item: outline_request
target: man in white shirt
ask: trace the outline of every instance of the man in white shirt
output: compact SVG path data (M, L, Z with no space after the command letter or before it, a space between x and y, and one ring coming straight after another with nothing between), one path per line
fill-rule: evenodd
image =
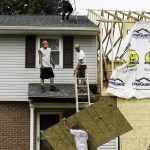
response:
M78 78L78 82L77 80L78 84L80 84L80 81L81 81L82 86L83 85L87 83L86 82L84 78L83 80L84 77L85 79L85 73L87 67L86 64L86 56L83 50L80 49L80 44L75 44L75 49L77 53L77 65L74 71L74 75L75 73L79 79L80 78L82 78L81 80L79 80ZM82 92L86 92L86 90L81 88L79 91Z
M74 137L75 142L77 150L88 150L88 135L86 131L80 129L77 124L74 124L71 128L71 130L68 126L65 118L63 119L64 121L64 125L65 127Z
M54 75L52 67L55 68L55 65L51 56L51 48L48 47L48 41L44 40L42 43L42 46L38 52L39 52L39 63L41 66L40 70L41 86L41 91L44 92L45 92L44 85L44 79L50 79L50 89L48 90L54 91L58 91L54 85Z
M75 44L75 49L77 53L77 65L74 71L74 73L76 73L78 77L85 77L85 71L87 67L86 64L86 56L83 50L80 49L80 45L79 44Z

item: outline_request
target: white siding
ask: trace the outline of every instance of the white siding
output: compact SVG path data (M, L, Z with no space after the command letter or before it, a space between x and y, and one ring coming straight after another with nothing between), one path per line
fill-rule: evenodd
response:
M118 139L113 139L115 140L112 140L109 142L99 147L97 150L118 150Z
M25 68L25 37L21 36L0 36L0 101L28 101L28 84L31 83L40 83L39 72L39 68ZM96 46L95 36L81 36L77 37L77 35L74 39L75 43L80 43L82 48L85 52L87 56L87 60L89 79L91 84L96 84L97 77L97 73L96 58L97 57ZM73 83L74 81L73 74L73 70L75 69L68 69L56 68L55 70L54 68L55 78L55 83ZM74 61L75 61L74 65L76 65L76 52L74 52Z
M97 82L96 83L97 79L97 56L96 43L96 39L95 41L96 37L94 36L81 36L77 37L78 36L74 37L74 43L79 43L81 47L81 49L85 52L86 56L87 66L87 71L89 78L89 82L92 83L96 84ZM74 66L76 66L77 60L76 53L74 49Z
M37 68L33 68L31 69L25 68L25 37L21 36L6 36L4 37L0 36L0 101L28 101L28 84L31 83L40 83L39 73L39 69ZM97 78L97 62L96 58L97 56L96 45L95 36L75 36L74 39L74 44L78 42L81 46L81 50L82 48L86 53L89 78L89 82L92 84L96 84ZM55 78L55 83L72 83L74 82L73 73L74 69L69 69L55 68L54 71L56 77ZM117 147L116 140L113 140L109 142L100 147L98 150L117 150ZM76 52L74 50L74 66L76 66L77 60L76 56Z

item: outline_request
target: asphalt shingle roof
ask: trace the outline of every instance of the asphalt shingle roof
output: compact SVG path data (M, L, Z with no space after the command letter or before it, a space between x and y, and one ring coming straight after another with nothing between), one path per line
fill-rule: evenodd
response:
M28 97L31 98L40 98L38 97L45 98L63 98L67 99L68 98L73 98L74 100L75 96L75 85L73 84L55 84L56 88L60 90L58 91L49 91L49 86L50 86L49 84L45 84L45 91L43 94L41 91L40 84L38 83L30 83L28 89ZM90 91L90 95L91 99L95 99L95 95ZM82 96L84 98L88 96Z
M96 25L91 21L86 17L88 16L78 16L76 21L76 16L70 16L70 20L68 21L61 21L61 16L51 15L31 15L33 16L25 15L0 15L0 26L31 26L54 27L94 27L92 28L99 27Z

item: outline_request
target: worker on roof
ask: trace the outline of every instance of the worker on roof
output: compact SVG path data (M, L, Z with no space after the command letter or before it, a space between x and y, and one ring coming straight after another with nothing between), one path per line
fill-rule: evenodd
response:
M45 40L42 42L42 46L38 52L39 52L39 63L41 66L40 70L41 86L41 91L44 92L45 92L44 83L44 79L50 79L50 86L49 90L52 91L58 91L54 85L54 75L53 70L55 67L55 65L51 55L51 48L49 48L48 42L49 41Z
M58 4L59 6L60 4L59 9L61 9L62 17L62 21L66 21L64 20L68 21L70 16L73 11L73 9L71 3L67 0L62 0L58 2Z

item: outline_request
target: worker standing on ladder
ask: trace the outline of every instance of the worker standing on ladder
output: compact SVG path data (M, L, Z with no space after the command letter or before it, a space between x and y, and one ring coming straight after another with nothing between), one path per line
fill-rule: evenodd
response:
M75 90L76 106L76 112L78 112L79 111L81 107L80 106L81 103L83 107L81 108L88 106L90 106L91 102L90 104L90 93L89 86L88 77L87 72L85 77L85 75L86 67L87 69L86 62L86 56L83 50L80 49L80 45L79 44L75 44L75 46L74 46L77 53L77 63L76 67L74 71L75 79ZM86 106L84 105L85 103L86 105Z
M86 56L83 50L80 49L80 44L75 44L75 49L77 53L77 65L74 71L74 74L76 74L78 78L84 78L85 76L85 70L87 69L86 62ZM82 81L81 84L84 84L84 81Z

